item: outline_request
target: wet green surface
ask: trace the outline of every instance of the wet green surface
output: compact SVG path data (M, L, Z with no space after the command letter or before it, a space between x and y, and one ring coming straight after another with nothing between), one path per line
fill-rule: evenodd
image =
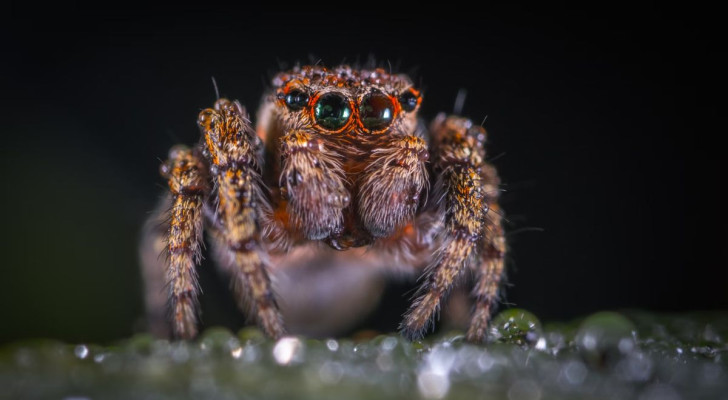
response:
M396 335L384 335L361 341L347 339L313 340L291 336L276 342L264 339L255 329L247 329L235 334L222 329L209 329L198 341L186 343L155 340L146 335L139 335L113 346L36 341L7 345L0 350L0 399L259 399L353 399L450 398L527 400L550 399L630 399L649 400L728 399L728 313L697 313L677 315L659 315L637 312L614 313L603 312L566 324L543 324L530 313L513 309L495 316L489 344L482 346L467 344L458 333L439 335L422 342L410 343Z

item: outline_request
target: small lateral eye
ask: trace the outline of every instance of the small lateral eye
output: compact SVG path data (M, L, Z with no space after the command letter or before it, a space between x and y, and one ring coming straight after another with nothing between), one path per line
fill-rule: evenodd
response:
M394 105L391 99L381 92L374 92L365 96L362 100L359 109L359 113L362 124L366 129L374 131L384 129L392 122L394 115Z
M413 111L418 105L419 97L409 90L399 96L399 101L401 106L404 111L409 112Z
M314 106L314 117L317 124L326 129L333 130L338 130L344 127L347 123L352 113L348 100L342 95L335 93L327 93L322 95L316 102Z
M309 100L309 96L305 92L295 89L289 92L285 95L284 100L289 109L296 111L300 110L307 105Z

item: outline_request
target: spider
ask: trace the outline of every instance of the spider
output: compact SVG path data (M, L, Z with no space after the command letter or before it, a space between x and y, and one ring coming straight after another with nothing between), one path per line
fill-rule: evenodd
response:
M197 336L199 288L196 267L201 261L204 229L218 266L231 278L234 297L243 311L254 317L265 334L276 339L288 332L279 303L295 308L297 303L325 297L328 291L344 296L369 281L345 276L326 287L315 285L322 277L336 275L328 269L306 282L307 271L282 289L274 286L279 278L295 276L296 264L307 264L310 272L321 266L394 269L420 275L419 288L398 329L409 339L421 338L434 322L443 301L465 271L473 271L473 307L466 339L476 342L484 341L502 277L506 247L498 201L499 179L495 168L485 161L486 130L462 116L439 114L427 129L417 117L423 96L406 75L390 73L381 68L359 69L344 65L329 69L322 66L302 66L276 74L259 110L255 130L244 107L238 102L219 97L212 108L202 110L196 120L201 130L201 142L194 147L174 146L160 172L167 180L170 192L152 218L143 245L161 250L167 257L145 257L145 275L149 288L166 286L166 304L174 336L185 340ZM315 303L316 313L324 315L337 306L347 313L348 304L329 298ZM147 302L149 314L160 318L165 301L151 289Z

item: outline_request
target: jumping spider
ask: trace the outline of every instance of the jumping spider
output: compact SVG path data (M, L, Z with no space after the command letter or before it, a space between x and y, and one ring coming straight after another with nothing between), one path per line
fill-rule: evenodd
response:
M255 130L242 104L222 98L200 113L197 122L203 135L199 144L192 148L174 146L160 171L170 185L167 199L153 218L144 241L164 250L166 257L145 257L146 281L154 281L155 271L165 271L165 277L157 279L166 283L173 332L176 337L191 338L197 335L199 289L195 267L200 263L204 227L218 266L232 278L235 298L269 337L277 338L287 333L279 303L296 303L334 289L300 287L306 283L294 282L283 293L274 281L296 268L295 263L352 265L369 257L380 267L421 273L421 285L399 328L409 338L421 337L433 321L445 297L465 270L473 271L473 308L467 338L472 341L483 341L502 277L506 247L498 204L499 180L495 168L485 161L486 130L463 117L438 115L428 130L418 122L417 113L423 98L407 76L391 74L382 69L356 69L345 65L330 69L319 66L304 66L276 75L259 111ZM147 299L150 314L159 318L161 305L152 292ZM324 315L338 300L314 305ZM309 295L296 298L289 293L295 289Z

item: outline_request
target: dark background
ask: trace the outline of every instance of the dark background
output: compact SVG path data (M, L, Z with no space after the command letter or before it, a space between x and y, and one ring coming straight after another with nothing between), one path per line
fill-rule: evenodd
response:
M715 10L699 10L609 6L487 9L484 13L457 7L395 10L385 3L361 3L358 11L333 10L312 3L293 8L257 9L222 5L205 11L192 3L153 7L125 2L114 10L68 2L50 9L10 3L2 14L2 111L0 165L2 169L0 311L0 342L29 337L53 337L73 341L109 341L139 331L142 302L136 249L140 227L163 189L157 168L172 144L197 142L196 114L215 100L210 77L215 76L223 95L237 98L254 111L270 77L282 65L320 60L326 65L365 60L371 55L420 81L426 97L421 115L429 119L441 110L451 111L458 89L468 89L464 113L479 122L487 115L490 149L504 182L503 206L509 217L510 247L508 303L531 310L545 321L566 319L605 309L638 308L673 311L728 308L728 284L724 197L718 195L725 169L719 141L725 130L717 122L719 100ZM386 297L379 329L394 329L407 285L393 285ZM225 285L203 273L206 303L225 299ZM219 323L234 310L231 304L205 310L207 323Z

